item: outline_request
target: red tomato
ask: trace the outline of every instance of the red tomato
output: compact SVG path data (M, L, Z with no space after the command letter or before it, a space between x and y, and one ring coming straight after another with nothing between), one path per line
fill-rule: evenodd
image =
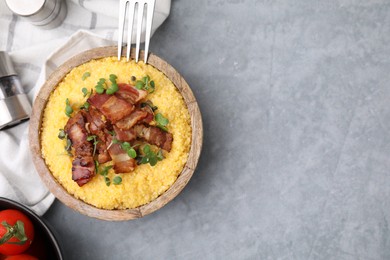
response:
M0 211L0 253L6 255L15 255L20 254L26 250L31 244L34 238L34 228L32 223L26 215L19 211L11 209Z
M39 260L39 259L33 256L25 254L20 254L22 255L15 255L6 257L4 260Z

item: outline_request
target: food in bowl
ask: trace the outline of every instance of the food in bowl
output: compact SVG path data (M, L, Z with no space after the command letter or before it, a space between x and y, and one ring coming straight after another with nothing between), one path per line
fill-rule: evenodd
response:
M71 70L51 93L43 113L40 139L42 156L51 173L66 190L75 197L98 208L107 209L130 209L149 203L167 190L175 181L186 163L190 149L192 133L190 115L183 98L174 85L164 74L152 66L142 63L119 61L113 56L89 61Z

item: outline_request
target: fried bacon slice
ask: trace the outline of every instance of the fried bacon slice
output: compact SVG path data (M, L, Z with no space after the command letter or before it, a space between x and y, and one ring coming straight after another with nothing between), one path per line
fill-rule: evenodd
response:
M82 111L83 114L87 121L86 126L87 131L92 134L97 136L98 140L97 147L97 159L100 164L107 162L111 160L111 158L107 150L106 141L107 129L112 129L112 125L107 121L106 123L103 119L103 116L98 110L91 106L88 111Z
M72 180L74 180L80 187L90 181L95 174L95 168L94 161L92 156L78 156L73 160L72 165Z
M138 122L142 120L148 116L148 113L144 111L140 110L136 109L138 110L134 110L132 113L116 123L115 125L121 129L128 130L138 123Z
M110 135L108 138L109 145L108 152L110 155L113 161L114 165L114 171L117 173L126 173L130 172L134 170L136 166L136 162L135 159L131 158L120 146L120 144L116 143L117 144L112 143L112 138Z
M106 130L101 132L97 134L98 139L97 148L97 159L100 164L106 163L107 162L111 160L111 157L107 149L107 136L109 135Z
M69 119L64 129L72 143L75 153L75 158L72 163L72 179L77 182L78 186L82 186L86 183L91 180L95 173L94 162L92 155L93 149L91 143L87 141L88 134L85 125L85 119L82 111L76 113L73 117Z
M94 94L87 100L91 105L95 107L105 116L113 123L117 122L130 114L134 109L134 105L130 104L126 100L119 98L114 95L100 94Z
M81 112L77 112L73 117L69 119L64 129L72 143L72 145L75 150L75 154L76 154L81 156L86 155L86 156L92 154L92 146L87 140L87 135L88 137L87 131L85 128L85 120Z
M154 117L154 112L152 108L148 105L144 105L144 106L141 105L139 109L146 112L147 114L147 116L141 121L148 124L152 121L153 121ZM149 101L146 101L151 103L149 104L153 104Z
M119 83L118 85L119 89L116 93L116 97L117 96L121 98L134 105L135 104L148 95L148 92L144 90L140 90L131 85L124 83Z
M137 136L134 130L135 129L123 130L118 127L114 125L114 130L116 134L116 138L121 141L127 141L127 142L135 140Z
M93 94L88 98L87 102L96 108L100 110L101 108L104 104L111 96L112 95L104 94Z
M171 149L173 138L172 134L167 132L165 132L159 128L154 126L152 126L140 125L142 124L134 126L134 129L137 136L138 137L149 143L157 146L169 152Z
M104 121L103 119L103 115L95 108L94 107L90 107L87 111L81 110L81 111L87 122L86 128L88 132L89 132L95 135L99 134L102 130L108 127L109 127L109 123Z

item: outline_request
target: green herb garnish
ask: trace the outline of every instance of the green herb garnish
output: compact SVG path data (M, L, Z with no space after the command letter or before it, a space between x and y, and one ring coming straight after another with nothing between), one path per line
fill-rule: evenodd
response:
M97 83L97 85L95 87L96 92L99 94L100 94L104 93L105 89L105 85L106 85L105 81L107 81L103 78L101 78Z
M58 138L62 140L66 138L67 138L67 134L65 133L64 129L59 129L59 131Z
M144 154L144 155L139 156L138 159L139 164L148 164L148 162L151 166L155 166L159 160L160 161L164 159L161 148L156 154L151 148L150 145L145 145L142 150Z
M167 132L168 131L167 127L166 127L169 122L170 121L161 114L162 113L157 113L155 116L155 120L157 124L157 128L158 127L163 130Z
M88 92L87 88L84 87L83 89L82 87L83 97L87 97L85 96L89 93Z
M163 153L161 149L158 149L160 150L156 153L158 154L156 155L158 160L160 161L164 159L165 157L164 158Z
M99 162L96 160L94 160L96 174L99 174Z
M73 112L73 110L71 106L68 97L66 100L65 114L69 117L71 117L71 115Z
M150 107L153 112L158 109L158 107L153 105L153 103L149 100L146 101L141 103L141 108L146 107L146 106Z
M72 145L72 143L70 139L68 138L66 138L66 143L65 147L64 147L66 151L67 151L69 156L73 155L70 153Z
M97 173L103 176L106 184L108 186L110 186L111 182L108 176L108 171L114 166L106 166L104 167Z
M87 141L93 141L94 148L93 151L93 156L94 156L96 152L97 144L101 141L97 140L97 136L96 135L92 135L87 137Z
M111 136L115 136L116 134L114 130L110 131L107 131Z
M122 178L119 176L115 176L113 179L113 183L114 185L118 185L122 183Z
M80 109L84 109L88 111L88 110L90 106L91 105L87 102L85 102L80 108Z
M83 89L82 87L83 97L86 97L89 93L89 98L92 94L93 92L92 88L91 91L88 91L88 89L84 87Z
M108 166L102 167L99 171L99 163L96 159L94 162L95 162L95 166L96 174L98 174L104 177L104 180L107 186L110 186L111 182L108 176L108 171L114 166Z
M144 77L143 76L142 80L137 80L135 84L135 87L140 90L145 90L149 92L149 93L153 93L155 89L155 84L153 80L151 81L149 76L148 75Z
M133 159L137 157L137 153L135 149L133 148L137 146L138 145L130 146L132 145L128 142L122 142L116 139L113 139L112 142L114 144L120 144L121 149L125 151L128 155L129 157L133 158Z
M90 72L85 72L82 77L82 79L83 81L91 75Z
M111 95L118 91L119 89L119 88L116 81L117 77L116 75L112 74L110 74L109 79L111 83L111 85L106 91L107 94Z
M66 139L66 145L64 147L67 152L69 156L72 156L71 151L70 153L72 144L70 138L69 140L67 133L63 130L65 129L59 129L59 131L58 138L62 140Z

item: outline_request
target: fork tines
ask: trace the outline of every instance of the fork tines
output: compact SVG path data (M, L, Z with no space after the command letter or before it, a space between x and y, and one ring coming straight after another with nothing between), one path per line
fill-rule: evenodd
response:
M129 15L128 20L127 47L127 61L129 61L130 57L131 44L133 27L135 10L137 9L137 17L136 48L135 59L138 63L139 56L141 37L143 16L145 7L146 4L146 21L144 62L147 63L149 44L151 32L155 0L120 0L119 5L119 20L118 49L118 61L121 58L124 28L125 22L126 12L127 6Z

